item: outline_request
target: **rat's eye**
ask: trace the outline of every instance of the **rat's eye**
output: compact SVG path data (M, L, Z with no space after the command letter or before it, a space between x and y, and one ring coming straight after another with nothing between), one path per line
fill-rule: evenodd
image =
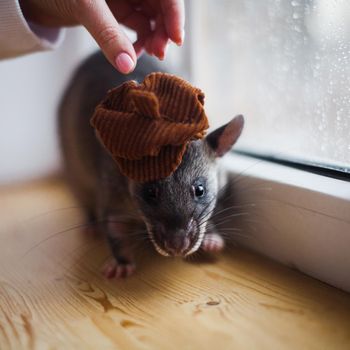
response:
M152 200L157 199L157 198L159 194L159 189L155 186L147 186L144 191L144 193L147 199L151 199Z
M193 186L192 185L193 192L195 196L195 197L200 198L204 196L205 194L205 189L203 185L202 184L198 184Z

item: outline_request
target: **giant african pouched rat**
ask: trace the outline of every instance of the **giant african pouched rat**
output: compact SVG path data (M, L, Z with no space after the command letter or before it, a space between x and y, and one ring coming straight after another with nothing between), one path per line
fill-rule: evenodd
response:
M243 116L237 116L227 124L210 133L205 139L190 142L180 165L173 174L162 180L145 183L138 183L127 178L121 174L116 163L99 142L89 122L96 106L103 98L108 90L128 80L142 81L147 74L161 70L153 59L145 56L140 59L134 72L126 76L119 73L112 67L100 52L89 57L76 71L64 95L59 112L59 131L66 177L75 196L83 207L90 222L97 222L106 235L112 251L113 258L105 265L104 272L107 277L126 277L134 271L133 242L141 227L159 253L165 256L187 256L200 248L206 251L220 251L224 245L223 239L210 223L209 219L216 205L219 190L224 184L220 183L217 159L229 151L238 138L243 127Z

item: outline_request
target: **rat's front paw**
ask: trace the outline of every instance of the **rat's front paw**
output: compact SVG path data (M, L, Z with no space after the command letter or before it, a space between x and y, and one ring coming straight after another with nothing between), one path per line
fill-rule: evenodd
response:
M224 248L224 241L222 237L217 233L209 233L207 234L206 234L201 245L201 247L204 251L216 253L220 251Z
M130 276L134 273L135 269L135 265L134 263L124 259L120 259L110 258L104 265L102 269L102 272L105 277L109 279L115 278L119 279L120 278L125 278Z

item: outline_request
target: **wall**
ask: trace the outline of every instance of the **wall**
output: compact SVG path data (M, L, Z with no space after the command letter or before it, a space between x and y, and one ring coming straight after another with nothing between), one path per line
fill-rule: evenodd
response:
M1 108L0 117L0 183L5 184L41 177L56 172L59 167L59 155L55 128L56 108L64 87L68 80L70 75L74 68L81 59L97 47L94 42L82 29L67 29L66 39L61 47L53 52L38 53L9 60L0 61L0 104Z

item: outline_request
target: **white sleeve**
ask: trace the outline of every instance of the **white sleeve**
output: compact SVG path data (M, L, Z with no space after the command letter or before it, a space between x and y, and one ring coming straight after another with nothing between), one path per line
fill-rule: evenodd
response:
M32 52L55 49L62 42L64 35L64 30L59 28L50 28L37 25L26 21L21 10L18 0L0 0L0 59L13 57Z

